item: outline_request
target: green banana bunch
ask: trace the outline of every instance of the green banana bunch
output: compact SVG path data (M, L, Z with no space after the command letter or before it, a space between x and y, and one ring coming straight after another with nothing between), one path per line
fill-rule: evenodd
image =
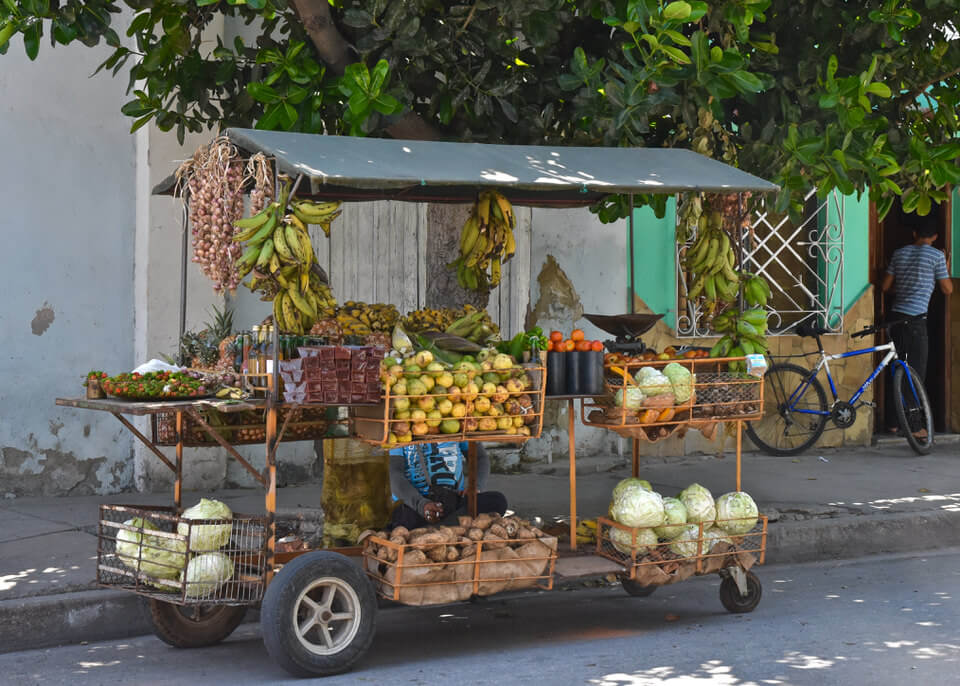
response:
M766 279L760 276L754 275L748 275L744 285L744 298L748 305L755 306L766 307L771 294L770 287Z
M496 191L482 191L479 196L461 231L460 240L460 256L448 266L456 270L459 285L465 289L485 290L498 285L502 277L502 266L516 252L516 242L514 231L516 221L512 206L506 198Z

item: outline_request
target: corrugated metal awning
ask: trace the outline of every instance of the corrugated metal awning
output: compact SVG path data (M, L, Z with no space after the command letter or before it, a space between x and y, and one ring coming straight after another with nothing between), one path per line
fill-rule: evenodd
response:
M776 185L723 163L684 149L532 146L404 140L335 136L229 128L225 134L241 149L250 154L261 152L276 159L279 171L295 177L301 173L311 180L311 195L346 200L390 199L423 202L471 202L479 188L497 187L516 204L531 206L588 206L607 194L674 193L688 191L727 193L744 191L763 192L779 190ZM297 194L309 192L303 183Z

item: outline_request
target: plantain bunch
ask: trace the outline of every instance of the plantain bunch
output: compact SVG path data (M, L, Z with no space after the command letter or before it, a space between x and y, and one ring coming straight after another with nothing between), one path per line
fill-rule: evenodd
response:
M399 314L395 306L391 304L368 304L363 302L347 301L339 309L335 318L344 336L349 335L366 336L374 332L391 332L399 319Z
M732 304L737 301L740 285L740 276L736 270L736 256L729 236L723 228L723 215L721 211L714 210L700 216L698 223L698 234L696 240L686 251L683 266L691 275L692 284L686 297L692 300L702 296L705 301L708 314L712 314L721 304Z
M710 357L741 357L751 354L767 354L768 344L765 337L767 331L768 317L767 311L760 307L754 307L741 312L730 309L713 318L712 327L716 332L725 334L715 343L710 352ZM731 371L739 372L745 369L744 362L731 360L728 364Z
M495 191L484 191L478 194L478 198L461 231L459 257L449 265L451 269L456 269L458 281L461 287L473 290L488 290L499 285L502 266L515 252L516 244L514 235L515 217L512 206L504 196Z
M458 311L450 308L422 308L411 312L401 319L402 328L409 333L418 333L426 331L434 331L443 332L458 316Z
M304 215L295 208L293 212L285 213L289 191L288 182L282 189L279 200L269 204L255 215L233 222L237 230L232 240L245 243L245 251L236 264L241 277L250 275L250 280L246 284L251 291L260 292L262 300L273 301L273 318L280 332L290 334L302 334L309 330L317 320L328 316L336 310L336 303L316 260L306 223L297 215Z

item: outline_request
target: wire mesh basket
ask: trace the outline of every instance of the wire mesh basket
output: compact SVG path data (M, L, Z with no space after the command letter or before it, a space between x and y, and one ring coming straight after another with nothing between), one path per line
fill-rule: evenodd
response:
M266 438L266 423L265 410L249 410L225 413L212 409L199 410L207 424L220 436L232 445L239 445L263 443ZM281 438L282 442L322 439L329 436L336 436L338 427L347 431L343 421L338 422L335 412L331 415L327 408L280 408L279 422L288 426ZM152 415L153 443L159 446L172 446L177 445L176 412L166 412ZM183 417L183 445L190 447L217 446L216 440L186 412ZM287 413L294 413L287 423Z
M548 536L529 539L508 539L495 541L463 541L427 544L399 544L377 536L371 536L364 540L363 556L366 573L372 579L379 594L389 600L410 605L442 604L506 591L531 588L552 589L554 568L557 554L557 538Z
M97 583L102 586L123 589L178 605L245 605L260 602L264 592L267 555L267 522L265 518L234 513L232 519L187 519L179 516L174 508L145 506L101 505L98 530Z
M734 529L746 520L719 520L715 523L684 524L672 525L677 536L669 540L660 540L651 529L629 527L603 517L598 518L596 554L623 565L629 572L629 577L645 586L663 585L680 581L694 575L714 573L725 567L736 566L749 569L755 564L763 564L765 559L768 518L764 515L759 515L755 524L745 533L734 535L725 532L724 525Z

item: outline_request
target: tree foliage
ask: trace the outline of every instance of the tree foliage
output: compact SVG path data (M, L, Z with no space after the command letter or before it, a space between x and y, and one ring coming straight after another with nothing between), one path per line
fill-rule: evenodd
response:
M960 109L960 0L721 0L717 2L653 0L453 0L47 0L2 0L0 7L0 53L18 32L32 60L46 36L52 44L107 45L113 50L100 69L127 76L131 98L122 108L137 128L149 122L178 133L233 126L344 134L535 144L688 147L781 184L777 210L798 210L809 188L850 193L870 188L882 216L900 195L904 209L924 214L960 179L957 113ZM627 211L624 201L614 198L599 207L601 218L614 219ZM640 198L662 209L663 198Z

